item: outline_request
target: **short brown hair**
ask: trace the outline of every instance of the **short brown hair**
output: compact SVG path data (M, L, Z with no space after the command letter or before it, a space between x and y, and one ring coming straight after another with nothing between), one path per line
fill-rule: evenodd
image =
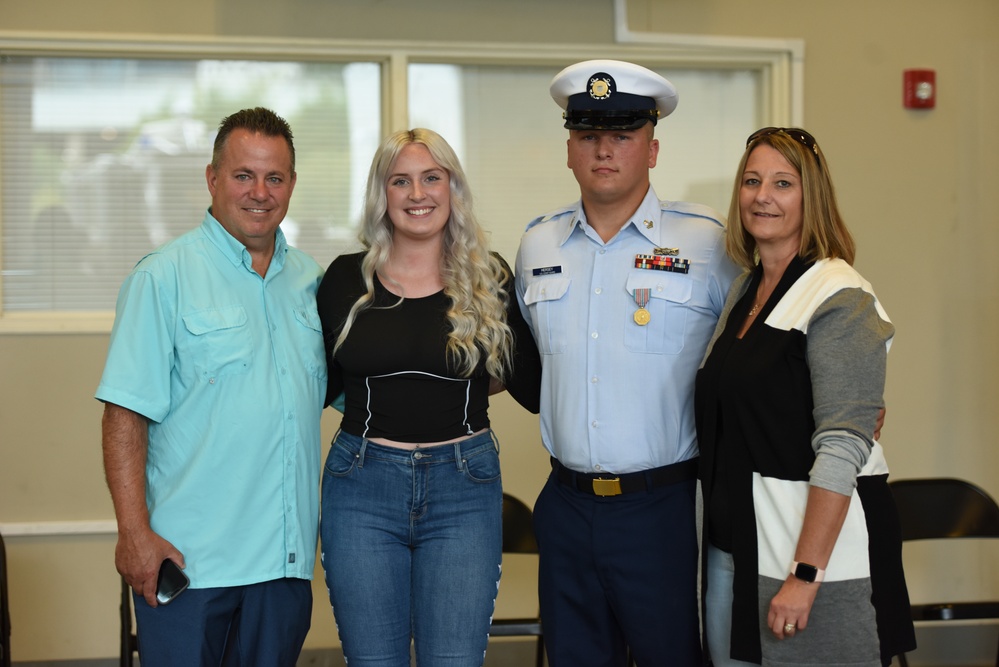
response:
M232 132L237 129L245 129L253 133L257 133L270 137L283 137L289 148L291 159L291 172L295 173L295 151L292 131L287 121L269 109L262 107L258 107L250 109L243 109L222 119L214 143L212 159L212 168L217 170L221 162L221 157L229 137Z

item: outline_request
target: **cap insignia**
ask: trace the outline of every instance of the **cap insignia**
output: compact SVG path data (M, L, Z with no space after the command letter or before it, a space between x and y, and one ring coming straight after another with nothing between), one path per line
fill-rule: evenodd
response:
M590 77L588 84L588 92L591 98L598 100L604 100L608 98L613 94L615 87L615 83L613 79L609 74L599 73Z

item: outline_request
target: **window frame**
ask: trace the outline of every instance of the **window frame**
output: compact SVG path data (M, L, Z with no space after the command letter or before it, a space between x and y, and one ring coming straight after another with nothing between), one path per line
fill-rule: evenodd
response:
M378 63L382 69L382 134L408 128L408 67L410 63L432 63L562 67L570 63L597 57L634 61L650 67L682 67L692 69L729 69L750 70L758 73L761 88L759 118L772 125L801 125L803 113L803 87L804 47L802 41L746 38L727 38L634 32L618 27L616 44L552 45L509 43L479 44L333 40L297 40L249 38L176 39L152 36L96 37L88 35L29 35L0 33L0 60L7 56L161 58L268 60L277 58L307 62L349 62L360 60ZM109 333L114 319L113 311L55 311L5 312L0 300L0 334ZM0 210L0 258L2 262L3 216Z

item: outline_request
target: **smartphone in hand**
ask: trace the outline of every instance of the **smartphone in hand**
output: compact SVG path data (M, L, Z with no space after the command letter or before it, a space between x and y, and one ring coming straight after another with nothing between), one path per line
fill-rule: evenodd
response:
M158 574L157 593L157 600L159 604L168 604L185 590L189 584L189 579L184 573L181 568L169 559L165 559L162 564Z

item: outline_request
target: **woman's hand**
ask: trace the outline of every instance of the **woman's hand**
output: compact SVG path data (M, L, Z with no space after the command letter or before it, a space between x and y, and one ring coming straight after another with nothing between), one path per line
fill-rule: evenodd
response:
M795 562L809 563L822 570L826 568L849 508L851 497L810 485L804 519L795 554ZM796 632L807 627L810 612L820 586L818 582L807 582L797 578L794 574L789 574L778 592L771 601L767 619L769 628L778 639L793 637Z
M778 592L771 601L768 614L768 626L778 640L793 637L797 631L806 629L810 612L819 588L820 583L807 583L790 574Z

